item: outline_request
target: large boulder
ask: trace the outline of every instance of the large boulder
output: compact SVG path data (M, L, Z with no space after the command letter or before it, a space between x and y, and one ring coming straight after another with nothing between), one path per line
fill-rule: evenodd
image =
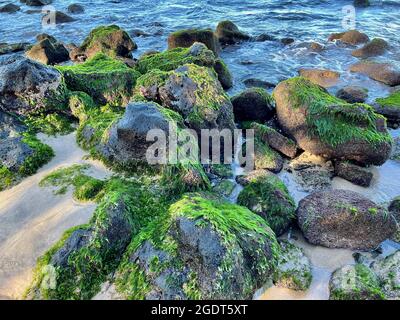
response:
M379 38L374 38L372 41L364 45L362 48L354 50L352 53L353 56L356 57L364 59L371 57L379 56L384 54L387 50L389 47L388 43L384 40Z
M26 56L31 59L42 63L48 65L52 65L67 61L69 60L69 53L65 46L52 38L47 38L42 40L38 43L34 45L26 52Z
M360 73L365 75L374 80L381 82L390 86L395 86L400 85L400 70L395 66L389 63L381 63L370 61L362 61L351 66L350 69L351 72Z
M290 136L294 138L300 148L311 153L333 159L354 160L364 164L382 165L390 156L392 140L387 130L385 118L375 113L370 106L362 104L349 104L332 96L320 87L299 76L280 83L274 91L278 120L283 130Z
M246 207L267 221L268 224L277 235L280 235L287 231L291 223L295 216L295 212L296 206L286 187L278 177L267 171L258 171L249 174L249 177L244 179L245 185L238 198L238 204Z
M185 194L182 199L171 206L167 214L153 222L138 235L126 253L123 261L117 271L117 289L125 298L134 299L164 300L209 299L251 299L255 291L269 280L271 280L279 252L279 245L272 231L265 222L247 209L221 200L212 195L204 193Z
M224 89L229 89L232 85L232 76L222 59L216 58L215 54L202 43L197 42L188 48L178 48L158 53L145 55L140 58L138 62L137 69L144 74L152 70L157 69L163 71L172 71L181 66L190 63L211 68L213 68L217 74L220 82Z
M323 69L306 69L304 68L299 70L299 74L300 76L309 80L313 83L326 88L332 87L338 83L340 77L340 73L334 71Z
M366 250L375 249L383 241L391 237L396 230L396 223L393 217L385 209L366 198L352 191L337 190L319 192L309 195L300 202L297 211L298 223L306 239L311 243L317 245L321 245L330 248L346 248L356 250Z
M236 122L247 121L255 121L264 122L270 119L274 116L275 112L275 104L272 98L264 89L258 88L250 88L239 94L231 98L232 103Z
M188 64L169 72L162 72L158 70L149 73L138 79L138 89L147 99L159 102L164 106L177 112L182 116L186 124L192 129L198 131L202 129L234 129L233 108L228 96L225 93L214 71L206 67L201 67L194 64Z
M199 29L190 29L186 30L180 30L170 34L168 38L168 49L183 48L187 48L192 46L195 42L203 43L210 50L216 55L218 55L220 51L220 47L217 39L212 30L208 29L203 30Z
M88 36L84 41L79 49L80 54L84 54L88 58L90 58L101 52L108 55L112 57L120 56L130 58L133 50L137 49L137 45L130 37L128 33L116 25L110 25L108 26L100 26L92 30Z
M375 103L373 106L376 112L386 117L387 119L390 124L394 123L398 124L400 121L400 91L398 91L393 93L389 96L384 98L380 98L376 99Z
M39 63L20 56L13 56L9 57L0 58L0 110L14 112L21 114L25 114L41 110L62 109L66 102L66 89L62 79L62 75L56 70Z
M239 29L232 21L226 20L227 21L222 21L218 23L215 33L217 37L219 42L224 45L230 45L251 39L252 38L248 35L240 31Z
M335 33L330 35L328 41L340 40L341 42L352 45L357 45L365 43L369 41L369 37L367 35L356 30L352 30L340 33Z
M81 91L87 93L97 102L101 104L109 103L115 105L122 105L128 103L133 92L136 81L140 74L135 70L125 65L122 61L114 59L104 54L100 53L84 63L70 66L60 66L56 68L63 74L68 89L75 91Z

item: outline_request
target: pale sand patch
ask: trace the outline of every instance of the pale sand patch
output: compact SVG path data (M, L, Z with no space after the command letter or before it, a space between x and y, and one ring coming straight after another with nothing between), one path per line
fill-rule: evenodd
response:
M51 188L41 188L37 185L44 176L61 167L67 167L77 163L88 163L92 165L87 174L102 179L112 174L100 162L82 159L87 154L77 146L75 132L66 136L54 137L39 135L40 140L54 148L55 156L51 162L39 170L37 174L25 179L18 185L0 193L0 299L12 298L19 299L32 280L32 271L38 258L55 243L56 243L67 229L88 222L97 206L92 203L83 204L75 202L72 198L71 191L64 195L54 195Z

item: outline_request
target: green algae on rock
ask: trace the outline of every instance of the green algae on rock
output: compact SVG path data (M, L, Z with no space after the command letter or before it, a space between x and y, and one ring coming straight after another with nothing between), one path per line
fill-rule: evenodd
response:
M397 123L397 125L400 121L400 91L397 91L385 98L380 98L376 99L376 103L374 106L375 111L379 114L383 115L387 118L389 123Z
M238 200L238 204L246 207L263 218L277 235L283 234L289 227L295 216L296 206L285 185L278 177L273 174L263 170L263 174L259 174L252 176L250 172L250 180L246 181L246 185L239 195Z
M90 299L99 291L102 283L106 281L107 276L116 269L124 252L132 237L150 221L156 217L162 206L158 195L142 182L128 181L115 178L110 180L104 188L104 196L99 200L99 204L90 222L86 225L77 227L67 231L61 240L39 259L35 270L32 284L25 294L27 299L59 299L63 300L72 299Z
M191 46L196 42L203 43L209 50L213 51L215 55L218 55L220 51L220 47L217 38L214 33L211 29L188 29L186 30L181 30L171 33L168 38L168 49L183 48L187 48Z
M155 69L163 71L172 71L183 65L190 64L195 64L201 66L212 68L215 70L222 85L225 89L229 89L232 85L232 76L223 60L216 57L212 51L207 49L205 45L201 43L194 43L190 48L177 48L154 54L145 56L139 59L137 67L137 70L143 74Z
M279 246L273 233L263 220L245 208L222 201L212 195L204 193L185 194L182 199L172 205L166 213L143 229L132 241L117 272L117 290L129 299L250 299L257 288L261 287L272 275L279 252Z
M105 104L122 105L127 103L133 94L133 89L140 74L136 71L125 65L122 61L111 58L103 53L99 53L82 64L70 66L59 66L57 68L64 76L67 87L72 91L81 91L86 93L94 99L98 104Z
M281 246L281 255L279 256L278 263L274 276L274 284L278 287L282 287L294 290L303 291L307 290L310 287L312 280L311 264L310 260L306 257L302 248L296 246L288 241L284 240L279 242Z
M320 87L301 77L297 77L281 82L274 91L274 95L279 123L285 132L295 138L299 147L316 155L323 155L328 158L357 161L363 164L369 164L382 165L389 157L392 143L392 139L386 128L386 121L384 117L375 113L373 108L365 104L350 104L332 96Z
M121 56L122 57L130 57L133 50L137 49L137 45L130 37L126 31L122 30L119 26L115 25L111 25L107 26L100 26L92 30L87 38L85 39L80 48L80 51L84 52L89 59L99 53L103 53L111 57Z

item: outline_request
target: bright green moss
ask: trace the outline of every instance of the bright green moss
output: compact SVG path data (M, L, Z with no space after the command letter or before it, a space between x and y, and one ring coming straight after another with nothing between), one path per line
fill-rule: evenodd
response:
M70 186L74 187L74 191L73 195L76 200L81 201L91 201L96 199L103 189L105 185L105 182L91 177L83 173L89 168L89 165L74 165L67 168L62 168L55 171L45 177L40 181L39 185L42 187L47 186L51 186L58 187L54 192L56 194L64 194Z
M89 35L82 44L81 48L85 49L91 45L94 42L100 38L103 38L117 31L121 30L119 26L115 25L111 25L107 26L100 26L92 30L91 31Z
M155 69L151 70L137 79L137 88L143 87L148 88L154 86L160 87L164 85L169 76L169 73L165 71L162 71L158 69Z
M74 92L70 94L69 103L69 107L72 113L80 122L84 122L88 119L88 115L96 106L93 100L89 95L84 92Z
M15 179L15 174L10 171L9 169L4 166L0 166L0 191L6 189L12 185Z
M60 134L64 135L72 132L74 129L72 125L72 120L65 115L57 113L41 113L39 114L32 114L28 115L26 119L24 120L25 124L29 127L31 131L42 132L48 135L53 135Z
M140 75L135 69L129 68L126 64L119 60L111 58L105 54L99 53L84 63L71 66L58 66L57 69L64 75L67 86L72 91L81 91L86 93L96 101L103 104L108 103L115 105L121 105L128 102L130 97L133 95L133 90L137 79Z
M222 178L231 178L233 177L233 173L231 165L227 164L213 164L211 165L210 166L210 172Z
M301 77L296 77L286 81L289 88L288 96L292 99L292 104L294 108L299 108L302 106L307 106L307 123L309 127L308 135L316 136L331 147L336 147L347 142L357 140L366 141L372 145L376 145L384 142L391 143L392 139L388 133L378 131L376 127L377 120L384 120L384 117L375 113L372 107L362 103L350 104L331 95L320 87Z
M376 102L382 106L387 107L400 108L400 91L398 91L385 98L380 98L376 99Z
M229 197L232 193L233 192L236 185L233 181L227 180L223 180L217 184L213 189L214 192L225 197Z
M212 51L206 50L201 55L197 56L193 56L190 52L190 48L178 48L170 50L148 56L145 56L139 60L137 67L138 71L144 74L152 70L157 69L163 71L171 71L176 69L180 66L187 64L195 64L201 66L213 67L215 61L215 57Z
M23 164L19 169L19 174L22 176L28 176L36 173L39 168L50 161L54 154L53 150L49 146L44 144L32 134L28 133L24 133L23 136L22 142L26 143L29 147L33 149L34 153L30 156L26 158Z
M272 174L261 176L250 179L250 183L246 186L239 195L237 203L248 208L261 215L267 222L273 231L277 233L282 233L290 222L295 216L295 212L296 206L285 185L279 178Z

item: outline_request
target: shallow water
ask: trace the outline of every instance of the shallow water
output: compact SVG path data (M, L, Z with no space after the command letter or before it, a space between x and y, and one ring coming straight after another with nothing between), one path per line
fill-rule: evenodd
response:
M220 54L228 65L234 76L234 86L228 93L232 95L244 89L243 81L251 77L275 83L295 75L300 67L316 67L336 70L341 73L341 79L338 85L329 90L334 94L339 86L346 84L360 85L369 88L369 103L377 97L388 95L388 87L359 75L352 74L347 71L349 66L358 61L350 55L351 48L341 48L326 41L330 33L344 31L342 24L343 15L342 7L353 2L349 0L328 1L318 0L255 0L251 1L233 0L200 0L196 1L182 0L133 0L90 0L83 3L86 9L85 14L73 15L78 21L57 26L54 30L41 28L41 13L27 14L27 10L38 9L12 1L21 5L22 11L14 14L0 14L0 42L35 42L35 36L39 33L46 32L67 43L73 42L79 44L95 26L103 24L118 24L129 32L139 28L149 36L134 38L140 48L133 53L136 58L149 49L164 50L167 46L168 33L182 28L209 27L214 28L220 20L230 19L240 26L243 31L253 35L265 33L279 38L290 37L296 40L294 44L286 47L278 42L249 42L227 48ZM303 294L285 289L271 288L260 298L265 299L328 299L327 283L333 270L347 263L352 263L351 252L344 250L332 250L309 245L299 236L298 244L304 248L313 265L314 280L311 289ZM392 50L379 59L399 64L400 56L400 1L372 0L372 7L356 10L356 28L367 33L371 37L382 37L392 45ZM354 190L377 202L386 202L400 193L400 162L389 161L380 168L370 168L374 173L374 182L370 188L362 188L336 177L332 184L334 188ZM284 172L279 175L284 181L297 202L307 195L293 180L289 173ZM326 46L326 50L320 53L311 53L300 45L308 41L317 41ZM71 0L54 0L55 9L66 12L67 5L76 2ZM235 201L240 190L239 185L231 197L230 201ZM234 164L235 174L241 174L240 167ZM392 131L392 136L400 136L400 130ZM0 0L0 5L11 2Z

